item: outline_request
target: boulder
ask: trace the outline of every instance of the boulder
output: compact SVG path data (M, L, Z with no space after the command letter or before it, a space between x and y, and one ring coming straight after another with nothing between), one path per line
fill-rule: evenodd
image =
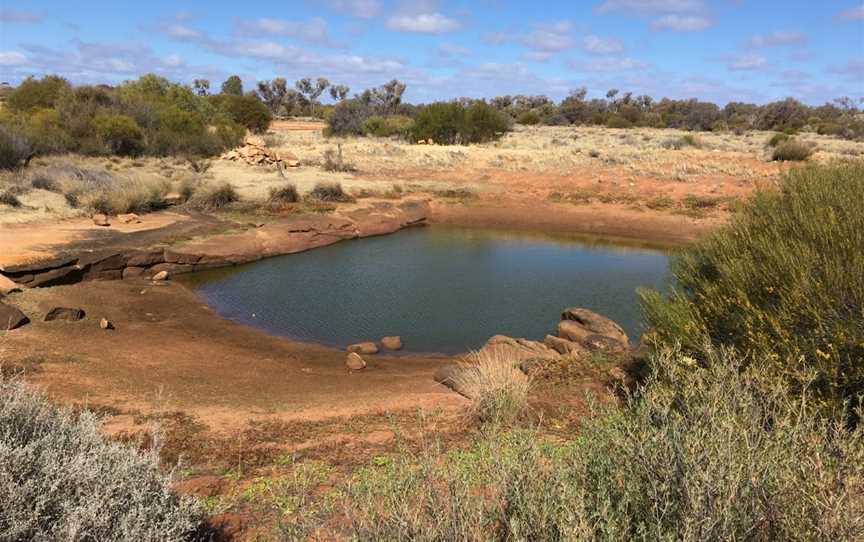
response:
M31 288L43 287L72 284L82 281L83 276L83 272L81 268L76 265L72 266L59 268L35 274L32 279L28 282L27 286Z
M118 220L125 224L137 223L141 223L140 217L134 213L128 213L126 214L121 214L117 216Z
M21 289L21 286L15 282L1 274L0 275L0 296L4 296L8 294Z
M373 342L364 342L360 343L354 344L348 346L347 349L348 352L368 355L378 353L379 349L377 345Z
M592 352L613 353L622 353L627 350L627 345L624 344L610 337L603 335L593 334L583 339L582 343L586 348Z
M110 222L107 216L104 214L99 213L92 216L94 225L102 227L106 227L110 226Z
M548 347L565 356L572 357L578 357L585 353L587 350L583 345L558 337L547 335L544 339L544 344Z
M559 337L575 342L581 342L590 335L604 335L625 345L629 345L629 340L623 329L615 322L590 310L581 308L568 308L562 312L562 321L558 324Z
M71 321L79 321L85 317L85 311L79 308L55 307L48 312L44 318L45 322L58 320Z
M400 350L404 347L400 336L386 336L381 338L381 343L384 348L390 350Z
M13 330L30 322L29 318L21 311L18 308L11 305L0 303L0 330Z
M168 279L168 272L163 270L158 272L154 275L153 274L152 280L157 281L163 281Z
M131 266L125 268L122 272L122 278L125 279L137 278L144 274L146 269L142 267L137 267Z
M444 364L434 373L433 377L435 381L445 386L455 392L466 397L468 397L458 378L457 377L461 370L460 365L452 363Z
M484 354L499 355L504 359L516 365L520 362L530 359L538 358L543 359L556 359L561 358L561 354L540 342L523 339L517 339L501 335L497 335L490 338L484 346L478 351Z
M345 364L348 369L353 371L360 370L364 369L366 366L366 362L358 353L354 352L350 352L347 357Z

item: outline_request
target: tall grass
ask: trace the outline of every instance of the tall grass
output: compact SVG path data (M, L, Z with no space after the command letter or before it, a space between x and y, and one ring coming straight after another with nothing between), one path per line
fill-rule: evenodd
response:
M851 161L793 169L786 174L779 190L758 192L733 218L729 226L674 260L672 267L678 286L669 296L642 291L642 304L654 344L670 346L680 342L702 366L709 362L698 355L704 343L733 346L743 351L762 352L770 361L765 370L799 388L807 383L823 407L839 410L844 402L864 393L864 272L864 214L860 208L864 197L864 161Z
M85 412L78 415L51 405L46 398L20 381L0 377L0 540L18 541L30 540L53 541L127 540L150 541L187 540L194 536L201 519L196 508L190 500L177 497L171 490L171 475L160 472L157 451L138 452L107 440L102 436L98 421L92 414Z
M454 387L470 399L470 404L467 413L470 418L496 427L510 425L526 410L531 381L508 357L505 350L485 349L468 355L453 377Z
M864 536L864 428L849 431L838 422L826 422L812 406L807 388L796 394L778 380L766 382L760 368L763 359L743 361L729 352L707 351L704 355L714 360L704 372L684 376L677 367L693 361L679 352L668 350L654 359L654 374L625 400L624 406L598 410L585 421L580 437L571 444L546 444L535 432L485 433L470 450L442 454L432 446L417 455L360 471L347 490L347 508L357 540L483 541L488 540L854 540Z

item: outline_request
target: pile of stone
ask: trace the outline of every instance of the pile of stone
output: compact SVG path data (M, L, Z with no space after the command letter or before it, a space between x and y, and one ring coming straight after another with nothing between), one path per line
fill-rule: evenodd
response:
M262 138L248 135L241 146L222 155L223 159L239 162L243 162L249 165L275 165L285 167L299 167L300 163L298 158L292 154L287 152L278 153L268 148Z

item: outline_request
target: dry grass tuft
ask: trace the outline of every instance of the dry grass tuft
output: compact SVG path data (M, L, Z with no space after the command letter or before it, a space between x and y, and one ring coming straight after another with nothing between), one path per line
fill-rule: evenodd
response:
M505 426L517 421L526 409L532 382L502 350L489 349L468 354L459 371L453 378L456 389L460 389L471 401L467 414L470 419L494 426Z

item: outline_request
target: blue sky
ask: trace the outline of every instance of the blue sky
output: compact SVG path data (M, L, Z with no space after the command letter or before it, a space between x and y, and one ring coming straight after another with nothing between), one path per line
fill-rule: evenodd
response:
M150 71L187 84L194 78L209 78L216 85L233 72L241 75L248 89L261 79L323 76L358 91L397 78L408 83L407 99L418 102L459 96L486 97L505 94L544 94L558 100L577 87L587 86L590 96L602 96L608 88L676 98L697 97L717 102L738 101L764 102L789 96L817 104L841 96L864 97L864 4L859 0L625 0L555 1L479 0L475 1L319 0L237 2L150 0L146 2L0 0L0 80L15 84L26 76L58 73L77 83L116 83Z

